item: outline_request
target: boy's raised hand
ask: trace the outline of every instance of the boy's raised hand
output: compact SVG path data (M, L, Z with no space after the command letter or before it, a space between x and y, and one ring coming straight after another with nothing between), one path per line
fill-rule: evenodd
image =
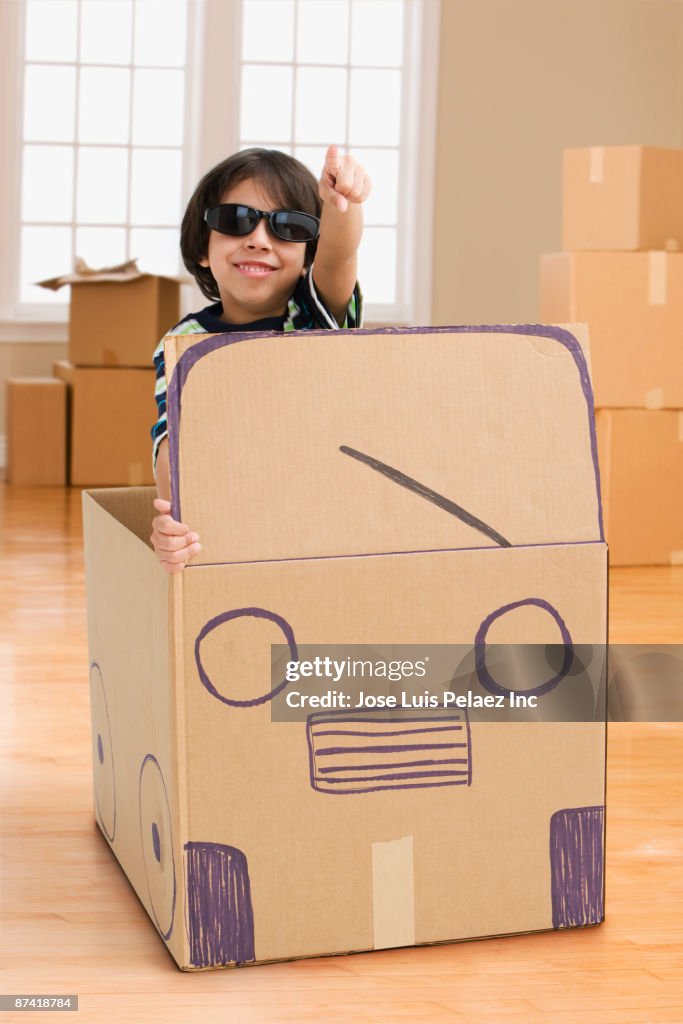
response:
M322 200L329 203L341 212L346 212L349 203L363 203L371 192L371 180L363 167L350 155L340 155L336 144L328 146L324 165L319 184L319 193Z
M182 570L190 559L201 550L198 535L190 530L187 526L174 520L170 515L171 507L170 502L158 497L154 502L154 507L160 514L152 520L152 533L150 539L156 553L164 569L170 573L176 573Z

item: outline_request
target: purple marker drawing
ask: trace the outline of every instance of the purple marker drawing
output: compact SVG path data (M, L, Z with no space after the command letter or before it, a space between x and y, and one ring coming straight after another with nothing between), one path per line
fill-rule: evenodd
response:
M152 822L152 841L155 858L159 864L161 861L161 845L158 827L156 822Z
M570 671L574 655L573 642L567 626L557 610L548 602L540 598L531 597L504 605L488 615L482 622L476 634L474 642L476 672L481 685L491 693L500 696L506 696L512 691L491 677L486 664L486 640L489 629L495 620L514 609L525 606L536 606L548 612L554 619L559 627L564 647L564 656L562 666L557 674L542 684L523 690L516 687L515 692L524 696L533 695L540 696L550 691L562 681Z
M397 484L416 494L459 519L464 523L489 537L496 543L503 547L512 547L511 543L490 525L480 519L472 513L445 496L397 469L375 458L343 444L339 449L342 453L354 458L380 473Z
M90 667L90 693L94 754L93 758L95 807L98 820L103 831L110 843L114 841L116 826L116 787L112 737L106 696L101 669L98 663L93 661Z
M147 754L141 764L139 776L139 811L140 833L146 880L153 918L164 940L168 940L173 929L176 901L176 881L171 816L166 785L158 760L151 754Z
M407 328L359 329L335 332L339 334L353 334L355 339L365 334L379 335L423 335L452 333L459 334L492 333L544 338L556 342L569 351L578 373L580 387L585 403L586 423L595 478L599 539L604 542L604 532L594 407L594 398L587 363L579 341L566 329L554 326L530 324L526 325L474 325L426 328L422 327ZM246 342L257 344L262 338L283 338L274 331L260 334L235 333L212 336L193 345L181 355L173 372L167 394L172 515L177 521L182 519L179 486L179 460L180 426L182 410L182 392L191 369L204 357L226 346ZM330 333L325 331L311 331L308 336L324 336Z
M254 922L247 859L243 852L230 846L208 842L189 842L184 845L186 882L186 926L190 949L190 961L193 966L206 968L221 965L246 963L255 959L254 946Z
M550 849L552 920L554 928L573 927L600 923L604 918L604 881L603 860L604 838L604 806L590 806L559 810L552 815L550 823Z
M320 792L344 795L367 793L391 789L407 789L470 785L472 780L471 739L469 719L465 708L456 712L428 713L402 718L390 718L381 712L366 715L348 711L312 713L306 720L311 788Z
M231 610L223 613L213 618L203 626L195 641L195 660L201 682L212 695L222 702L233 707L251 707L263 704L272 699L288 684L286 678L269 692L249 700L239 700L227 697L218 691L209 677L203 665L201 658L201 645L205 638L213 631L225 623L245 616L269 620L280 628L290 649L290 660L298 661L298 652L292 628L285 619L275 613L259 607L251 607Z

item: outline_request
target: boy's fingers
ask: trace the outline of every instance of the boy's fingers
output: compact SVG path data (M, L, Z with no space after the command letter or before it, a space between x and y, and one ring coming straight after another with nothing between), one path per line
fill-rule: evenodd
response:
M340 164L336 177L334 187L336 192L346 196L353 189L356 164L355 160L351 157L347 157Z
M342 158L335 180L328 180L329 193L327 198L336 208L343 212L348 208L348 202L359 203L364 201L370 193L371 181L364 168L353 158L349 156Z
M189 528L184 524L176 521L169 515L165 514L154 518L152 523L154 531L161 534L178 535L183 535L189 532Z
M151 543L165 571L172 574L182 571L189 560L201 550L198 533L189 530L188 526L173 519L170 514L171 503L165 499L156 498L153 503L155 508L160 514L153 518L152 523Z
M182 570L190 559L201 550L201 544L194 544L180 552L165 554L164 558L160 558L160 563L168 573L176 573Z
M356 166L354 171L353 178L350 188L345 194L347 199L352 202L361 202L365 197L365 185L367 177L362 167Z
M368 197L371 187L371 180L363 168L359 166L354 177L354 198L356 202L362 202Z
M338 170L339 158L338 147L336 144L332 144L328 147L325 158L324 171L333 174Z
M199 540L196 535L177 536L161 534L156 534L156 549L161 552L182 552Z
M200 544L194 544L177 550L170 550L160 549L159 553L162 560L174 564L184 564L202 549Z
M332 205L341 212L346 212L349 202L358 203L363 202L370 193L371 185L370 179L361 165L351 155L339 156L337 144L332 144L327 149L324 166L319 185L321 198Z
M170 574L174 574L179 572L184 569L184 563L178 564L174 563L164 560L160 560L160 563L166 571Z

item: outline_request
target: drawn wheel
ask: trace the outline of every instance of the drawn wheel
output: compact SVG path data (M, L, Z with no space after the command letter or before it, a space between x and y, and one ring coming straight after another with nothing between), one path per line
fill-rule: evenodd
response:
M94 791L96 814L103 831L110 842L114 841L116 822L116 798L113 748L107 702L101 669L97 663L93 661L90 671L90 689L93 757Z
M153 917L163 938L167 940L172 932L176 899L176 885L171 818L166 786L161 769L155 757L149 753L143 760L140 771L139 795L140 831L146 878Z

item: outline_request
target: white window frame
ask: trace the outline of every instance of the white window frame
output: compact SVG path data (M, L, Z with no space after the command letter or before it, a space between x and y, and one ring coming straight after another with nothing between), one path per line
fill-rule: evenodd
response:
M406 0L405 49L408 72L404 88L408 97L401 123L402 139L410 139L408 150L414 157L403 162L399 204L399 250L397 272L397 304L390 306L366 305L366 324L389 323L429 324L431 317L431 280L433 233L433 206L440 0ZM239 143L239 98L241 69L241 3L237 0L189 0L183 160L183 195L188 198L201 175L236 149ZM4 229L0 249L0 341L65 341L67 336L67 305L63 303L42 307L17 305L18 287L22 136L24 25L24 2L0 2L0 120L6 145L0 148L0 219ZM183 307L187 312L206 303L195 286L183 288ZM430 210L426 220L418 221L419 210Z
M0 115L3 126L8 126L3 135L7 142L0 156L0 216L3 227L3 243L0 253L0 341L65 341L67 336L68 308L68 290L57 293L57 300L48 304L24 302L20 298L19 259L21 240L22 160L24 148L22 121L25 72L25 42L26 0L16 0L10 3L0 0L0 90ZM183 134L183 143L180 149L183 174L181 186L183 197L186 191L185 184L187 143ZM188 35L185 52L190 52L190 31L194 18L188 8ZM185 91L183 132L189 122L187 89ZM132 169L131 155L132 143L129 138L129 177ZM72 228L77 225L74 202ZM78 153L78 141L74 139L74 152ZM187 59L183 70L187 79ZM130 179L127 199L130 203ZM128 223L123 226L129 231L132 226ZM77 54L76 63L78 77L79 69ZM72 268L65 266L62 271L66 272ZM192 7L193 0L189 0L188 7Z

